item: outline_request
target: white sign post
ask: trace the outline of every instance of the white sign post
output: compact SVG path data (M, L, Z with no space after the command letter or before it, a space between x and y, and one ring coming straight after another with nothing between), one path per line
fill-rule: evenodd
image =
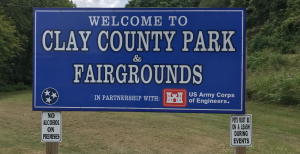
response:
M61 112L42 112L41 117L41 141L44 142L61 142L62 140L62 117Z
M247 114L243 115L231 115L230 122L230 134L231 146L237 147L241 147L252 146L252 115L250 114Z

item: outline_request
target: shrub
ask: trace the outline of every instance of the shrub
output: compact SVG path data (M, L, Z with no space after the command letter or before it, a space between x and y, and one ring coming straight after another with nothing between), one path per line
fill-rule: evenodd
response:
M257 76L253 75L251 79L247 81L246 92L246 98L256 100L263 101L267 103L272 103L288 105L300 105L300 73L298 72L291 71L287 71L283 69L282 71L269 73L270 74L265 75L265 73L261 73L261 74Z
M28 90L32 89L32 87L28 85L24 85L23 83L20 83L16 85L9 85L1 86L0 88L0 92L8 92L15 91L24 90Z
M248 72L263 71L269 71L278 70L283 67L287 65L288 65L288 58L278 53L263 51L265 52L256 52L248 55L247 58L247 66Z

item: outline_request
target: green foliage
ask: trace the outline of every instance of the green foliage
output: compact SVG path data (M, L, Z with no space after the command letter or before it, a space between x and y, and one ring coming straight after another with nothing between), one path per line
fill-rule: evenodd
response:
M20 84L13 85L9 85L1 86L0 88L0 92L9 92L13 91L26 90L30 90L33 88L27 85L22 84L24 83L18 83Z
M200 0L166 0L130 0L125 6L125 8L140 7L198 7Z
M247 8L249 1L250 0L231 0L231 3L229 7L236 8Z
M4 16L2 10L0 10L0 48L3 50L0 50L0 64L3 64L3 62L10 58L11 58L15 57L18 53L18 51L22 50L18 37L18 31L17 31L13 21L8 17Z
M203 7L208 8L206 7L213 8L228 8L230 6L231 2L231 0L201 0L201 4L200 2L199 7Z
M0 56L0 86L4 84L16 84L22 82L27 85L32 84L32 70L33 36L33 7L77 7L72 1L66 0L40 0L42 1L34 0L1 0L1 6L3 6L3 12L0 14L9 17L12 26L16 27L16 30L5 36L4 40L8 40L11 35L11 37L16 36L14 37L18 39L12 43L8 43L4 47L0 45L0 50L10 50L6 53L10 55L8 58L6 55L5 63L1 63L2 56ZM0 36L4 37L4 33L2 36L2 32L0 32ZM16 49L19 47L25 50ZM5 23L3 23L1 19L0 25ZM7 18L5 24L7 24ZM18 46L14 45L18 43Z
M300 5L300 0L276 0L270 1L254 0L250 0L249 5L247 8L247 33L249 41L247 45L249 52L254 52L265 49L271 49L276 52L277 51L281 53L295 53L298 46L298 42L300 33L299 29L300 13L299 9Z
M299 62L300 55L285 55L277 53L268 52L258 52L250 54L247 58L247 70L246 95L247 99L262 101L267 103L271 103L291 105L300 105L300 72L298 68L300 61Z
M279 68L285 67L288 63L288 58L285 57L278 53L266 52L257 52L247 56L247 70L249 73L259 71L275 71L281 69Z
M13 75L13 71L11 67L12 63L8 63L13 59L18 57L18 56L24 52L24 50L21 46L20 35L16 28L16 27L13 20L3 14L2 8L0 8L0 59L0 86L1 86L9 82L11 76Z
M278 72L273 72L269 74L265 75L266 74L255 76L257 77L252 77L252 79L247 82L246 93L247 98L250 99L256 100L263 101L267 103L273 103L291 105L300 105L300 73L298 72L289 72L282 70Z

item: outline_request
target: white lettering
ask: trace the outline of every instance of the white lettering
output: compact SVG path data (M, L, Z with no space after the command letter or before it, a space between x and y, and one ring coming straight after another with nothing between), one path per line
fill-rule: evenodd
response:
M233 46L230 38L231 38L234 33L235 35L235 31L222 31L223 37L223 46L222 51L231 51L235 51L235 48ZM227 42L229 46L229 50L226 48ZM229 33L229 35L226 39L226 34Z
M52 30L50 31L51 30L46 30L43 34L42 39L42 43L43 47L46 51L50 51L52 48L53 43L51 41L50 46L51 47L47 47L46 44L46 35L49 34L50 34L50 39L53 39L53 31Z
M154 26L161 26L162 25L162 21L160 20L162 20L162 16L154 16L155 20Z
M208 51L214 51L212 44L214 43L215 45L215 50L217 53L220 49L220 45L218 43L219 35L218 31L208 31L209 37L209 47ZM213 39L213 35L217 36L215 37L217 38Z
M182 51L189 51L189 47L188 49L187 44L193 41L193 33L190 31L182 31L182 32L184 35L184 44L183 42L184 46L182 49ZM190 38L188 40L188 36L189 34Z
M70 31L70 34L68 44L68 48L67 46L66 51L72 51L70 50L74 51L78 51L78 50L75 37L74 35L74 31ZM70 45L73 45L73 47L71 50Z
M109 26L110 25L109 22L109 16L101 16L102 20L102 22L101 26Z
M83 48L80 50L84 51L88 51L87 45L87 41L91 33L91 31L80 31L77 33L79 33L83 42ZM84 33L86 33L86 36L84 36Z
M175 26L174 21L174 19L177 20L177 17L175 16L169 16L169 21L171 18L171 22L170 26Z
M140 26L153 26L151 24L151 20L152 16L148 16L147 20L145 17L146 16L141 16L142 18L142 25ZM149 21L149 25L148 23Z
M98 24L98 23L100 16L93 16L89 16L90 22L92 27L95 23L95 26L99 25ZM95 18L97 17L97 19ZM93 17L93 21L92 19Z
M73 78L76 78L72 81L75 83L80 83L80 80L79 80L81 77L81 75L84 71L84 65L82 64L73 64L73 66L75 69L75 77Z

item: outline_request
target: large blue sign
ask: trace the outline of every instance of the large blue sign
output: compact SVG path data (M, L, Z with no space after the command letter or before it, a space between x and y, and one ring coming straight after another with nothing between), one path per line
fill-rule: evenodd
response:
M33 68L34 72L33 93L33 110L42 111L50 110L59 111L127 111L211 113L234 113L245 114L245 9L144 9L74 9L34 8L34 39Z

